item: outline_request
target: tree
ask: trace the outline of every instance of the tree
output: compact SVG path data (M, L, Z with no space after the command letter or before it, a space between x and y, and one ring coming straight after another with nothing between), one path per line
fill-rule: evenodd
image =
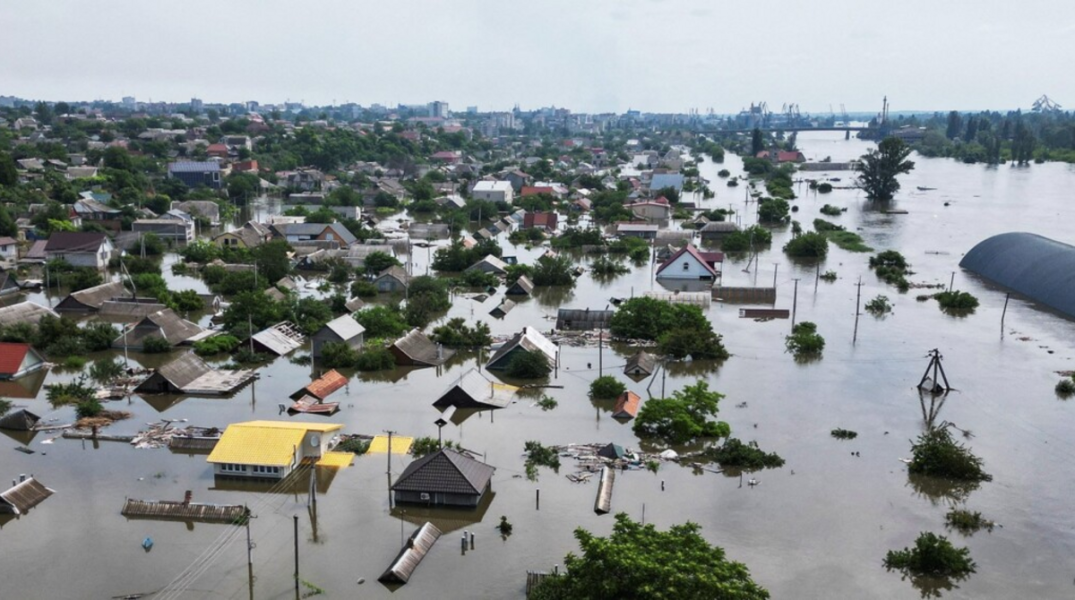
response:
M947 139L952 140L959 136L963 128L963 123L961 115L958 111L953 110L948 115L947 120L946 135Z
M18 235L18 228L15 221L5 207L0 206L0 235L14 237Z
M888 137L880 142L877 150L871 150L862 157L856 168L859 172L858 183L866 192L870 199L882 201L891 200L900 188L897 176L911 171L914 167L914 162L906 160L912 149L901 140L894 137Z
M590 397L596 399L612 399L617 398L626 391L626 386L621 382L610 376L601 376L594 380L590 386Z
M947 427L935 427L921 434L916 442L912 444L912 459L908 466L908 473L942 478L955 481L976 482L992 480L992 476L984 472L982 459L974 455L970 450L954 441Z
M770 597L768 592L752 580L746 565L726 559L722 548L710 545L700 534L701 528L693 523L675 525L666 531L659 531L653 524L641 525L620 512L609 538L598 537L581 528L574 531L582 552L581 556L570 554L565 557L566 574L546 578L528 597L532 600L599 600L609 598L663 600L764 600Z
M573 285L575 281L573 276L574 262L565 255L552 256L544 255L538 259L533 272L533 283L538 286L568 286Z
M976 564L970 557L969 549L955 547L946 537L923 531L916 540L914 547L896 551L888 551L882 565L888 570L897 570L911 577L916 586L923 590L923 597L929 597L931 589L939 598L939 588L951 589L951 584L947 579L964 580L976 571ZM919 581L920 578L940 579L940 581Z
M1011 147L1012 151L1012 157L1019 165L1026 165L1033 158L1033 154L1037 141L1034 135L1021 119L1016 124L1014 136Z
M289 253L291 249L287 242L283 240L274 240L262 244L253 249L252 254L255 260L259 276L270 282L275 282L287 275L291 270Z
M610 319L610 331L617 338L656 341L669 332L682 328L703 331L713 329L699 307L682 304L673 304L666 301L644 297L635 297L622 303Z
M509 376L522 379L539 379L547 376L552 370L548 359L545 354L539 351L531 352L518 352L512 357L507 366L506 372Z
M374 273L380 273L393 266L399 266L402 264L397 259L385 252L381 251L374 251L367 255L364 260L364 265L367 272Z
M11 155L5 152L0 152L0 186L13 186L17 184L18 180L18 175L14 160Z
M640 437L654 438L667 444L685 444L700 438L716 438L729 436L731 431L728 422L708 420L719 412L719 402L724 396L718 392L709 390L706 381L698 381L697 383L674 392L671 398L651 399L643 405L633 425L633 432Z
M751 157L756 157L758 153L764 150L764 143L762 133L759 128L755 127L752 132L751 145Z
M408 327L399 311L385 306L370 306L355 313L354 317L365 329L366 338L371 339L398 336L407 331Z

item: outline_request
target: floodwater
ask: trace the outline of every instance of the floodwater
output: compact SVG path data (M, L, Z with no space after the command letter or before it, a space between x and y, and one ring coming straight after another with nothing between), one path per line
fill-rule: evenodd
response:
M657 474L633 470L617 477L612 508L663 528L688 520L699 523L706 538L749 567L754 578L777 598L919 598L921 591L880 565L887 550L909 546L920 531L943 532L944 514L956 496L1004 527L953 541L969 546L979 572L942 594L944 598L1070 597L1075 573L1075 517L1072 513L1075 404L1058 400L1053 392L1058 370L1073 368L1074 323L1013 296L1001 331L1004 294L957 268L961 255L986 236L1008 231L1029 231L1072 243L1068 204L1075 180L1072 166L1057 164L996 168L919 157L893 206L909 214L884 215L855 189L817 196L802 188L796 216L807 230L824 202L848 208L838 221L877 249L898 249L912 262L915 282L948 284L977 295L982 304L973 315L958 319L878 281L867 268L867 256L833 248L819 270L839 273L836 283L815 283L816 265L789 261L780 250L791 231L781 229L748 274L745 256L724 263L726 285L778 284L777 308L791 308L798 278L797 320L816 322L827 343L822 360L800 365L783 349L791 321L738 319L738 306L713 305L707 313L734 356L722 364L671 368L666 380L633 382L619 374L628 349L563 347L561 369L548 392L560 405L547 413L529 399L443 427L443 436L481 454L496 468L492 500L477 513L450 512L431 515L447 531L406 586L390 590L375 581L426 513L421 509L389 510L387 455L366 455L332 477L322 473L314 518L305 484L281 493L215 481L204 457L61 439L39 432L29 444L33 456L13 451L21 443L0 435L0 475L34 474L57 493L22 519L1 521L0 598L102 598L155 591L181 577L182 598L289 598L294 595L292 517L299 516L300 578L325 590L330 598L521 598L527 569L548 570L578 548L571 534L577 526L607 535L614 517L592 513L596 483L572 484L565 477L573 463L566 459L559 475L543 467L536 483L523 477L523 441L534 438L548 444L607 442L638 448L630 427L609 418L610 404L590 402L585 392L601 366L644 396L674 391L701 378L725 395L720 417L731 423L734 435L785 457L785 467L754 474L757 487L742 485L740 479L665 463ZM454 379L476 364L474 356L458 356L439 374L433 368L357 377L333 398L344 410L330 419L352 433L436 436L434 398ZM934 415L974 433L968 443L995 479L967 492L909 479L901 459L924 426L924 409L915 388L933 348L941 350L954 391ZM229 399L135 399L109 405L135 414L108 432L129 434L162 417L215 427L242 420L277 418L279 404L310 379L310 369L281 358L261 371L261 379ZM502 321L487 316L502 294L481 302L459 297L448 315L482 319L503 336L528 325L548 330L558 307L602 309L610 299L657 289L648 265L604 284L584 275L572 291L550 290L522 303ZM253 591L249 587L244 531L230 526L130 520L119 515L125 498L178 500L190 489L196 502L245 503L253 508ZM799 144L810 159L850 160L871 145L820 132L800 135ZM741 171L739 159L730 155L724 165L701 165L718 196L706 205L743 207L743 188L725 188L716 170ZM896 307L884 320L862 314L854 342L857 281L862 277L861 302L885 293ZM70 422L71 409L50 409L41 390L34 399L15 399L54 422ZM494 528L502 514L514 524L514 534L504 541ZM476 533L475 548L462 554L458 540L463 529ZM838 426L859 432L854 441L836 441L828 433ZM426 270L426 251L415 249L415 274ZM409 459L393 455L390 472L398 476ZM505 251L530 261L539 249ZM139 545L147 535L156 543L149 553ZM72 375L49 373L47 382ZM849 181L850 172L828 174Z

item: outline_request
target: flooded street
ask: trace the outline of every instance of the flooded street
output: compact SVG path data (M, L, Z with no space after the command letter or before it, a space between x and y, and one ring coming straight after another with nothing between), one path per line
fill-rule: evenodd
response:
M797 177L841 177L831 194L817 194L798 184L795 218L809 231L814 218L826 218L860 234L876 251L896 249L910 261L914 283L949 284L978 296L981 306L967 318L945 316L934 301L916 302L917 289L904 294L878 280L867 266L868 256L832 247L819 272L836 271L837 281L815 283L816 263L789 260L779 248L791 237L790 226L775 229L773 243L746 272L747 256L729 257L724 264L724 285L778 285L776 308L791 308L798 278L797 321L814 321L827 343L821 360L799 365L783 348L791 321L739 319L739 305L714 304L706 311L733 357L719 365L671 366L666 380L633 382L621 373L629 348L563 347L560 371L546 391L560 404L544 412L530 395L493 414L481 413L443 428L443 434L495 466L492 500L475 512L389 508L387 455L357 456L351 468L321 474L315 512L308 505L307 485L294 489L246 488L215 481L205 456L136 449L122 443L66 440L41 431L28 442L0 435L0 477L32 474L57 493L19 520L0 520L0 598L104 598L156 591L185 573L182 598L293 598L292 516L299 515L300 577L335 598L522 598L526 570L549 570L578 547L571 533L580 526L605 536L614 516L593 514L596 482L570 483L575 461L565 458L559 474L542 467L536 483L525 479L522 452L526 439L551 444L606 442L639 448L631 427L610 418L611 402L591 402L587 388L602 367L644 398L676 390L703 378L724 395L719 416L731 424L733 436L783 456L786 466L753 474L760 484L753 488L732 477L665 462L656 474L642 470L618 474L611 509L665 528L689 520L702 525L702 536L748 566L755 580L778 598L919 598L920 591L880 565L887 550L907 547L922 530L942 533L952 491L909 478L902 459L926 424L917 385L933 348L940 349L953 388L934 418L974 432L968 444L995 478L967 494L965 506L1004 526L966 538L948 532L951 541L969 547L979 571L943 598L1069 598L1075 573L1075 516L1072 512L1075 403L1059 401L1053 392L1058 370L1075 369L1075 324L1013 295L1001 330L1005 293L958 268L958 261L978 242L997 233L1023 230L1073 244L1070 206L1075 168L1064 164L989 167L913 156L916 164L891 206L908 214L886 214L850 186L853 172L801 173ZM436 436L439 413L431 404L450 384L477 363L477 355L460 353L444 368L355 375L348 387L331 397L343 410L329 419L349 433ZM285 357L260 370L260 379L231 398L135 398L105 405L134 414L106 431L129 435L164 417L217 428L241 420L282 418L277 407L311 379L311 367L293 364ZM604 283L583 275L572 290L540 290L499 321L487 315L503 299L503 287L484 303L458 296L447 316L483 319L495 335L507 336L528 325L551 330L558 307L602 310L611 300L660 289L650 264ZM245 530L234 526L129 520L119 514L125 498L180 500L188 489L196 502L247 504L253 510L253 592L249 591ZM408 535L429 516L445 533L406 586L392 590L375 581L401 548L401 531ZM857 158L872 145L834 133L800 134L798 143L809 160ZM742 172L741 160L730 154L722 165L706 160L699 169L717 195L703 206L743 208L744 186L728 189L716 171ZM42 387L12 400L56 424L72 422L73 408L51 409ZM892 300L894 311L881 320L862 312L855 338L856 284L861 276L862 304L882 293ZM501 234L505 254L530 263L543 249L513 248ZM413 273L426 273L430 252L415 247ZM198 279L174 277L164 268L171 285L205 291ZM859 432L857 440L837 441L828 433L837 426ZM840 217L825 217L817 211L825 203L848 208ZM515 527L505 541L494 528L503 514ZM476 533L475 549L460 552L462 529ZM391 480L402 472L410 457L391 456ZM131 352L131 360L153 366L163 359ZM44 383L73 378L53 370ZM13 449L23 443L38 453L29 456ZM156 543L148 553L139 545L146 536ZM292 419L324 422L324 417L299 415ZM752 203L742 224L754 223Z

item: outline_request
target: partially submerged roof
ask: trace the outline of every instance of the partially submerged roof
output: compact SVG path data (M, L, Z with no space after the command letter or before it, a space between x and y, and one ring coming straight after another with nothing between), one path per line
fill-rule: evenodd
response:
M183 318L168 307L141 319L133 328L129 329L114 340L113 347L121 347L125 345L137 347L141 346L146 339L152 336L161 337L170 344L174 346L179 344L203 333L204 329L196 324Z
M156 382L162 379L173 388L188 394L211 395L224 395L243 385L255 376L255 372L251 370L215 370L199 357L191 352L187 352L168 363L160 367L134 390L139 392L152 391L158 389Z
M627 453L623 447L613 443L610 443L598 450L598 456L615 460L623 457Z
M511 295L530 295L533 291L535 286L528 276L522 274L512 285L507 288L506 294Z
M624 373L630 375L649 375L653 373L656 367L656 357L644 351L639 351L627 359L624 369Z
M336 391L346 386L350 379L333 369L323 375L295 393L291 395L291 399L298 399L305 395L312 396L319 400L323 400Z
M72 293L57 305L57 310L99 310L105 302L122 297L128 294L122 282L110 282L88 288Z
M618 397L612 413L612 417L619 420L629 420L635 418L637 414L641 400L640 396L630 391L626 391Z
M24 302L0 308L0 326L8 326L15 323L21 323L23 322L36 324L46 315L58 318L58 313L42 305L32 302Z
M681 258L686 257L695 260L703 270L714 276L718 275L718 271L712 264L723 261L723 254L719 253L703 253L691 244L688 244L668 258L655 272L658 276L667 268L677 263Z
M0 375L11 376L18 373L26 358L27 354L34 354L39 360L43 360L40 354L27 343L5 342L0 342Z
M31 476L15 485L4 492L0 493L0 512L6 512L17 515L23 515L35 506L39 504L54 493L52 489L48 488Z
M253 335L253 340L266 349L280 356L285 355L301 347L306 338L289 322L285 321L272 326Z
M30 431L40 420L39 416L25 409L19 409L11 411L2 417L0 417L0 429L4 429L14 431Z
M449 448L444 448L410 463L391 488L394 491L403 491L473 495L481 494L489 484L495 468Z
M308 432L328 433L342 429L342 425L328 423L324 424L301 422L261 421L252 421L229 425L212 452L206 459L209 463L251 464L266 466L289 466L295 456L295 448L299 446Z
M610 310L568 309L558 309L556 329L561 330L577 330L581 331L599 329L608 329L614 312Z
M452 406L459 408L503 408L509 405L519 388L488 379L476 369L472 368L455 382L432 404L436 407L441 408Z
M323 328L331 331L344 341L350 340L364 333L366 329L360 324L350 314L345 314L328 322Z
M1012 232L994 236L980 242L966 254L960 262L959 266L1075 319L1075 246L1030 233Z
M415 328L394 343L393 347L400 351L413 361L430 366L436 366L444 363L454 354L456 350L444 348L435 343L419 329Z
M498 257L491 254L483 258L473 265L467 268L467 270L477 269L501 275L506 273L508 264Z
M412 534L390 566L379 578L379 582L404 584L408 582L414 571L437 540L441 535L441 531L431 523L427 522Z
M152 314L167 308L165 305L155 301L133 301L127 297L119 300L109 300L103 303L98 311L99 316L106 318L114 318L145 317ZM148 300L146 299L135 299L138 300Z
M528 352L541 352L551 364L556 360L557 346L535 329L531 327L524 327L522 331L503 344L492 357L487 365L494 365L516 348L521 348Z

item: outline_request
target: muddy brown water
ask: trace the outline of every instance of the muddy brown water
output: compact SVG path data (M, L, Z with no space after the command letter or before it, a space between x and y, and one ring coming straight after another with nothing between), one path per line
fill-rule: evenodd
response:
M837 282L814 285L815 265L789 261L779 250L791 231L777 230L772 247L759 255L758 285L777 279L777 308L791 308L794 279L799 278L797 319L816 322L827 343L822 360L799 365L783 349L791 321L738 319L738 306L713 305L707 312L734 357L721 364L672 368L663 384L669 393L701 378L725 395L720 413L738 436L786 458L786 467L753 474L760 485L742 487L738 478L665 463L657 474L639 470L617 476L612 508L664 528L689 519L778 598L918 598L920 590L880 566L886 550L910 545L920 531L944 532L944 514L957 498L1004 526L990 533L949 537L970 547L979 572L942 595L947 598L1070 597L1075 569L1075 516L1071 514L1074 405L1055 398L1056 370L1071 369L1075 323L1014 297L1009 305L1003 334L999 323L1005 294L957 268L961 255L986 236L1008 231L1030 231L1071 243L1069 193L1075 186L1075 170L1063 164L995 168L918 157L893 206L909 214L885 215L853 189L818 196L801 188L797 217L807 228L825 202L849 209L832 220L859 232L874 249L898 249L912 262L915 282L947 284L954 270L956 288L973 292L982 302L975 314L957 319L879 282L866 267L867 256L833 248L821 268L838 272ZM366 455L333 476L322 475L314 520L304 484L281 493L215 480L203 457L62 439L40 432L29 443L33 456L13 451L22 442L0 435L0 482L32 473L57 493L22 519L0 521L0 598L103 598L158 590L184 574L181 598L250 598L244 534L229 526L124 519L119 513L125 498L180 500L187 489L201 502L244 503L253 507L253 598L293 597L292 516L300 516L301 578L339 598L521 598L527 569L547 570L578 548L571 534L579 526L606 535L614 518L592 513L596 483L571 484L572 459L565 459L559 474L543 468L536 483L523 478L522 443L612 442L637 449L630 426L610 419L608 403L591 403L585 391L598 372L598 348L563 347L562 367L549 392L560 404L546 413L529 399L443 427L443 436L477 452L496 468L492 499L477 512L389 509L386 455ZM436 436L434 399L449 383L474 365L476 357L461 355L443 369L401 370L369 377L360 375L332 398L344 409L331 419L349 432ZM924 426L923 406L915 389L931 348L939 348L954 388L936 415L974 433L968 442L995 478L968 492L909 478L901 459ZM131 433L163 417L219 427L240 420L279 418L277 406L310 379L311 369L280 358L262 370L260 379L231 398L137 398L108 405L134 414L109 433ZM602 309L611 299L656 289L649 266L601 284L584 275L572 290L552 290L523 302L501 321L488 316L503 291L482 303L458 298L448 315L482 319L504 336L530 324L547 331L558 307ZM406 585L392 591L375 581L400 548L400 537L428 518L448 530ZM801 134L798 141L809 158L851 159L870 146L835 134ZM862 303L881 293L891 298L895 311L884 319L861 315L857 343L852 343L857 279L862 276ZM702 164L718 196L705 205L742 207L743 187L727 189L715 173L723 166L737 173L742 165L731 155L724 165ZM660 394L661 380L634 383L620 374L628 348L605 348L602 366L644 397ZM51 410L41 389L33 399L14 399L53 422L70 422L71 409ZM752 285L744 257L732 257L724 264L726 285ZM476 547L463 555L458 541L463 529L476 533ZM494 528L503 514L514 524L514 534L504 541ZM828 433L838 426L859 432L853 441L836 441ZM425 272L426 252L416 250L414 272ZM398 476L409 459L393 455L391 469ZM539 249L506 251L530 261ZM146 536L156 543L149 553L139 545ZM52 371L46 383L74 376ZM132 360L152 365L151 358L131 352ZM172 278L183 288L197 280Z

